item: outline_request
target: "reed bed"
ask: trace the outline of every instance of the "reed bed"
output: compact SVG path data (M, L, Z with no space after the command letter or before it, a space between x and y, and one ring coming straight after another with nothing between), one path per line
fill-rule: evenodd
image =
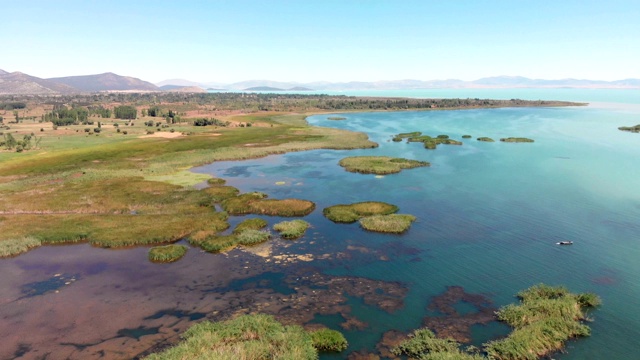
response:
M392 214L398 211L398 207L394 205L382 202L368 201L370 202L362 202L350 204L342 204L336 205L323 209L323 215L333 222L346 223L352 223L365 216L380 215L385 215Z
M299 238L304 235L306 231L310 226L310 224L304 220L296 219L297 220L278 222L280 223L275 224L273 228L280 233L280 236L285 239L290 239L290 240Z
M267 221L260 218L249 218L251 219L246 219L241 222L234 228L233 233L238 234L246 230L259 230L263 229L268 225Z
M381 175L398 173L404 169L408 169L420 167L430 166L430 163L423 161L413 160L401 158L396 158L384 156L357 156L353 157L348 157L339 161L339 165L343 167L348 171L364 174L376 174Z
M409 229L412 223L416 220L415 216L407 214L391 214L389 215L376 215L365 217L359 220L361 227L369 231L388 233L402 233Z
M314 347L311 335L300 326L292 325L284 326L269 315L257 314L240 316L234 319L221 322L213 322L205 321L197 324L188 329L182 336L182 341L177 345L159 353L150 355L144 359L151 360L213 359L221 360L256 359L305 360L314 360L318 358L318 353Z
M510 137L508 138L501 138L500 141L502 142L521 143L532 143L535 141L532 139L521 137Z
M14 239L9 239L0 241L0 258L10 257L19 255L42 245L42 241L34 237L24 237L26 238Z
M153 262L166 263L174 262L180 259L185 255L187 251L187 247L183 245L172 244L170 245L160 246L154 247L149 250L148 255L149 260Z
M251 229L247 229L240 232L236 237L238 245L250 246L255 245L266 242L271 238L271 234L269 232L265 231Z
M323 328L310 333L313 345L319 352L341 352L347 349L348 343L346 339L343 334L338 331L326 328Z

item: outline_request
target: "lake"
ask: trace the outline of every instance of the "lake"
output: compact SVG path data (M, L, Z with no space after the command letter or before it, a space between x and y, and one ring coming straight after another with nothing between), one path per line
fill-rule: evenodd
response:
M120 250L97 249L86 245L43 247L12 259L0 260L1 290L0 358L36 358L50 352L50 358L129 358L144 354L158 344L174 342L181 331L202 318L216 319L246 309L267 311L292 321L324 324L344 332L351 346L344 354L322 358L344 358L350 351L373 350L385 331L406 331L447 318L434 304L448 294L457 315L473 315L487 303L496 307L515 302L515 293L539 282L566 286L573 292L595 292L603 298L603 305L590 313L592 336L567 343L567 353L553 356L562 359L635 359L640 351L640 309L633 305L640 296L640 192L636 191L640 174L640 135L619 131L617 127L640 124L640 94L632 90L461 90L414 92L413 96L550 99L593 102L589 107L553 108L516 108L450 111L345 113L343 121L328 120L328 114L308 117L309 124L366 132L379 148L348 151L321 150L293 153L239 162L219 162L193 170L223 178L242 191L263 191L273 198L300 198L314 201L318 208L304 219L312 224L305 237L294 242L279 240L250 252L235 250L226 255L206 254L192 247L184 259L172 264L152 264L146 261L146 247ZM365 232L356 224L335 224L322 216L322 209L331 205L371 200L390 202L418 219L402 236ZM386 155L428 161L433 165L381 177L346 172L337 164L341 158L358 155ZM390 142L394 134L415 131L434 136L444 134L465 143L461 146L441 145L435 150L424 149L420 143ZM466 333L476 345L509 331L504 325L466 320ZM475 138L530 137L535 143L476 142ZM484 305L451 295L462 287L464 294L480 294ZM573 246L557 246L557 241L574 241ZM271 226L283 218L266 217ZM248 217L232 217L232 225ZM473 139L460 139L463 134L472 134Z

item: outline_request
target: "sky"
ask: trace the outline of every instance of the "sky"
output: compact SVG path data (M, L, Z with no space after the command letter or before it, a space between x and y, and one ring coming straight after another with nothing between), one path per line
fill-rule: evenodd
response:
M331 0L211 0L207 1L87 0L78 1L62 0L0 0L3 21L0 25L0 70L22 72L43 78L112 72L153 82L177 78L201 82L227 83L260 79L301 82L324 81L338 82L413 79L422 80L445 79L475 80L484 77L505 75L544 79L576 78L608 81L629 78L640 78L640 0L536 0L420 0L367 1Z

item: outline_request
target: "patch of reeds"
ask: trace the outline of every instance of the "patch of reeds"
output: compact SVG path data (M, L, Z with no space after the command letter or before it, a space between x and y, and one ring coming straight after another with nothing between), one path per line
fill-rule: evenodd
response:
M397 173L405 169L409 169L419 167L430 166L430 163L423 161L413 160L401 158L396 158L384 156L357 156L353 157L348 157L339 161L339 165L345 168L347 171L365 174L376 174L380 175Z
M241 245L248 246L256 245L267 241L271 238L271 234L269 232L265 231L250 229L246 229L239 233L236 237L237 243Z
M211 201L217 203L230 198L237 196L240 192L237 188L230 186L225 186L222 185L218 186L214 186L202 189L201 191L205 193L211 197Z
M306 216L315 210L315 203L307 200L293 199L260 199L262 200L250 202L251 213L256 214L260 214L273 216L290 217Z
M260 230L264 228L268 225L267 221L264 220L260 218L249 218L251 219L246 219L241 222L237 225L236 226L233 231L234 234L238 234L245 230Z
M188 329L182 336L182 341L177 345L159 353L150 355L144 359L151 360L213 359L220 360L254 359L313 360L318 359L318 353L314 347L311 335L301 327L294 325L284 326L269 315L258 314L240 316L234 319L221 322L213 322L205 321L197 324Z
M640 132L640 124L638 125L629 127L625 126L618 127L619 130L624 131L638 133Z
M236 235L225 235L221 236L211 236L199 241L192 239L189 242L200 247L204 250L208 252L217 253L221 252L235 248L238 244L238 240Z
M376 202L370 201L368 202L362 202L350 204L342 204L336 205L323 209L323 215L333 222L346 223L352 223L365 216L380 215L385 215L392 214L398 211L398 207L394 205L382 202Z
M495 142L492 138L488 137L479 137L478 139L477 137L477 141L488 142Z
M400 233L404 232L410 228L412 222L416 220L415 216L407 214L392 214L388 215L377 215L365 217L359 220L361 227L369 231L388 233Z
M401 133L396 135L391 139L395 142L399 142L406 138L417 137L421 135L421 132L419 132L415 131L417 132Z
M521 143L532 143L535 141L532 139L521 137L510 137L508 138L501 138L500 141L502 142Z
M320 352L339 352L344 351L348 347L348 343L346 339L343 334L338 331L326 328L325 328L310 332L314 348L315 348Z
M452 360L487 360L482 355L466 353L460 350L460 344L454 340L450 338L443 339L437 338L433 332L427 328L423 328L414 331L407 339L391 349L392 353L397 356L406 356L412 359Z
M309 223L303 220L297 219L296 220L279 222L280 223L275 224L273 228L280 233L280 236L285 239L296 239L304 235L305 232L310 225Z
M185 255L187 251L187 247L183 245L171 244L170 245L160 246L154 247L150 249L148 253L148 257L150 261L155 262L167 263L174 262L180 259Z
M207 181L208 184L213 186L218 185L224 185L226 182L226 180L221 178L209 178Z
M0 241L0 258L9 257L15 256L33 249L42 245L42 241L34 237L25 237L23 238L13 239L9 239Z
M266 194L259 192L253 192L247 193L225 199L221 203L222 208L227 212L232 215L239 215L248 214L252 212L252 208L249 204L254 201L266 198L267 196Z
M465 134L466 135L462 135L462 138L466 139L471 138L473 137L471 135Z
M502 308L496 313L498 319L505 322L515 329L507 338L490 342L485 345L485 350L490 358L499 360L514 359L536 359L562 349L564 342L571 338L591 335L589 327L581 322L587 318L583 308L600 305L600 299L594 294L573 294L563 287L556 287L540 284L518 293L521 303L517 305L509 305Z

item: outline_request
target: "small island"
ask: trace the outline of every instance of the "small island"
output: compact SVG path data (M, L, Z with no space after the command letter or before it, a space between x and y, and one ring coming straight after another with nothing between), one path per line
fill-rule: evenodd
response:
M303 220L297 219L290 221L285 221L275 224L273 228L280 233L280 235L283 239L287 239L292 240L297 239L303 236L310 224Z
M149 260L153 262L163 263L167 263L174 262L180 259L185 255L187 251L187 247L183 245L171 244L172 245L161 246L157 246L150 249L148 255Z
M449 135L441 134L434 137L428 135L424 135L420 132L416 131L417 132L402 133L395 135L392 139L392 141L397 142L407 139L407 142L423 142L425 149L436 149L437 145L441 144L452 145L460 145L464 144L460 141L450 139Z
M618 127L619 130L624 131L636 133L640 133L640 124L638 124L638 125L630 127L622 126L623 127Z
M359 220L361 227L368 231L399 234L404 232L409 229L412 223L416 220L415 216L407 214L390 214L388 215L376 215L365 217Z
M381 215L386 215L395 213L399 210L397 206L383 202L368 201L370 202L362 202L350 204L342 204L336 205L323 209L323 215L331 221L339 223L352 223L366 216Z
M477 141L488 142L494 142L496 141L491 138L487 137L481 137L477 138Z
M398 173L404 169L409 169L413 168L430 166L430 162L383 156L357 156L353 157L348 157L339 161L339 165L343 167L348 171L364 174L374 174L381 175Z
M508 138L501 138L500 140L501 142L520 143L532 143L535 141L532 139L521 137L510 137Z

